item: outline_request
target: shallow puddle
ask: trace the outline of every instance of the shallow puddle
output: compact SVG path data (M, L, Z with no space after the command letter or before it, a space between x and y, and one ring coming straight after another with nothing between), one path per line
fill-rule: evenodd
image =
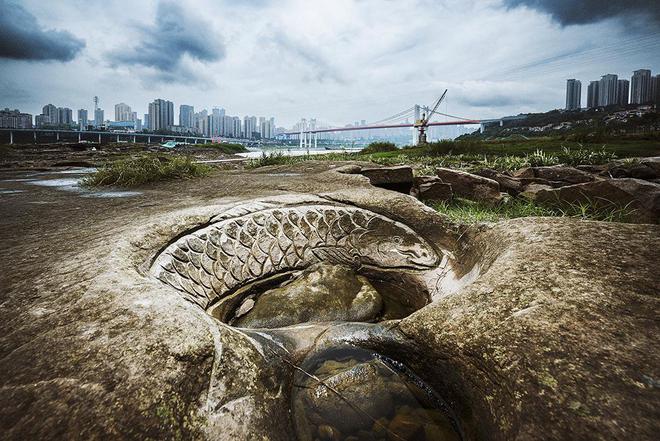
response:
M374 353L353 347L329 350L304 363L301 370L295 373L292 400L295 430L300 441L326 440L367 441L381 440L458 441L462 440L459 424L441 398L426 384L403 365Z

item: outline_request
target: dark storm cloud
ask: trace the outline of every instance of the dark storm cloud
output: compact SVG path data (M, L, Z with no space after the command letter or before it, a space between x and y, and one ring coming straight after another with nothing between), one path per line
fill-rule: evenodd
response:
M605 19L618 17L641 16L656 22L660 22L660 0L504 0L505 5L510 7L525 6L548 13L562 25L585 24L599 21Z
M85 46L85 42L66 31L43 29L32 14L16 2L8 0L0 0L0 57L9 59L26 60L46 60L71 61Z
M185 54L192 58L204 62L211 62L221 60L225 55L225 49L220 37L214 34L211 24L200 18L190 15L180 4L170 1L161 1L158 6L154 25L140 27L141 41L136 47L128 50L115 50L110 55L110 60L115 64L139 65L154 68L160 72L158 78L165 81L176 80L178 73L182 74L180 80L189 79L192 72L180 65Z

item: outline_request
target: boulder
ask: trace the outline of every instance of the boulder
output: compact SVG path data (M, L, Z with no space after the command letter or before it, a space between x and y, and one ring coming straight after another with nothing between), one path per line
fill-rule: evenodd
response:
M450 184L440 182L421 184L417 190L417 196L420 200L425 201L450 201L453 196L452 188Z
M318 264L310 267L304 271L293 281L285 286L269 290L261 294L255 299L247 298L238 309L237 317L232 324L239 327L258 328L277 328L306 322L341 321L370 321L376 318L382 308L382 299L380 295L365 277L356 275L352 269L344 266L324 264Z
M485 203L496 204L502 201L499 183L491 179L461 171L445 168L438 168L436 172L438 176L443 182L451 185L454 195L465 198Z
M535 200L541 203L557 204L566 203L591 203L598 207L620 209L624 208L633 211L632 219L641 222L658 223L660 219L660 184L631 178L611 179L567 186L555 189L543 189L536 191Z
M361 172L362 168L362 167L358 165L350 164L351 165L346 165L335 168L334 171L339 173L348 174L357 174Z
M540 184L533 183L525 187L524 191L519 194L520 197L534 201L536 200L538 192L547 190L551 190L554 188L548 185Z
M579 165L575 167L577 169L581 171L597 175L607 170L608 166L606 165L593 165L588 164L584 165Z
M563 185L568 185L589 182L595 180L595 177L589 173L572 167L562 166L545 166L541 167L530 167L521 169L514 173L514 177L521 178L539 178L560 183Z
M371 184L377 187L383 188L409 194L411 188L413 183L413 172L411 167L407 166L397 166L395 167L363 168L359 173L368 178Z
M477 175L488 178L493 180L499 183L500 190L508 193L513 196L517 195L523 190L523 186L522 182L518 179L508 175L504 174L492 169L482 169L474 173Z
M656 179L660 177L660 171L647 163L641 163L630 168L629 173L630 177L638 179L642 179L647 180Z
M449 201L453 198L453 193L451 185L441 181L439 177L433 176L423 176L419 177L415 177L413 181L413 187L411 190L411 195L423 201Z

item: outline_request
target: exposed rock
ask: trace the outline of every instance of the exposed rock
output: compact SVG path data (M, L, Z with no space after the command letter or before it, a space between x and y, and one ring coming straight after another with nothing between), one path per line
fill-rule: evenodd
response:
M347 165L338 167L333 170L336 172L346 174L358 174L361 172L362 168L361 166L352 164L351 165Z
M644 158L641 160L641 164L647 167L649 167L653 169L657 175L656 178L660 178L660 157L647 157L649 158Z
M630 168L629 173L630 177L640 179L648 180L655 179L660 177L660 171L655 169L653 166L648 165L645 163L641 163Z
M542 203L591 203L598 207L634 210L631 219L640 222L647 222L656 223L660 222L660 185L647 181L629 178L623 179L612 179L562 187L557 189L543 189L536 191L535 200Z
M452 199L453 195L451 184L440 182L440 178L435 178L437 181L427 181L414 186L411 191L411 195L423 201L449 201Z
M572 167L562 166L545 166L543 167L530 167L521 169L514 173L514 177L521 178L538 178L545 179L549 181L559 182L565 185L575 184L589 182L595 180L595 177L589 173L577 169Z
M498 182L500 186L500 190L508 193L514 196L518 195L523 189L523 185L520 180L511 176L504 174L492 169L482 169L474 173L477 175L488 178Z
M267 291L257 297L249 311L235 320L233 324L240 327L261 328L274 328L309 322L316 322L340 320L347 321L370 321L376 318L382 309L382 298L365 277L356 275L349 267L320 264L309 268L290 284Z
M364 168L358 173L369 178L371 184L375 186L408 194L412 186L413 180L413 172L411 167L407 166L398 166L394 167Z
M473 283L455 294L444 297L402 321L398 328L423 347L407 360L409 366L429 379L462 418L466 439L527 440L655 439L660 428L657 381L660 358L657 347L660 274L657 263L660 235L660 226L579 221L575 220L526 218L503 222L474 234L470 240L472 253L481 257L480 274Z
M536 200L539 191L547 190L551 190L554 188L549 185L539 184L533 183L525 187L524 191L519 194L519 196L530 200Z
M150 201L91 201L82 205L68 194L49 199L56 202L43 207L25 196L4 208L2 230L6 268L0 271L2 332L0 336L2 384L0 391L0 429L5 439L196 439L285 441L292 439L290 396L295 369L291 365L317 344L349 344L377 351L404 364L438 391L464 424L467 440L610 439L655 440L660 429L658 404L658 288L657 251L660 247L660 227L557 219L524 219L471 228L459 228L409 196L370 188L349 187L351 177L327 172L327 164L310 163L289 167L292 172L307 170L308 175L274 179L247 172L214 175L202 181L166 183L147 190ZM264 207L329 203L362 207L407 225L448 257L438 268L419 270L434 302L402 321L379 324L313 324L276 330L237 330L217 320L144 270L171 241L231 213L237 199L250 199L279 191L306 193L323 192L330 188L338 191L320 196L287 194L259 202Z
M439 178L446 183L451 184L454 195L470 199L481 202L495 204L500 202L502 198L499 184L494 180L465 172L446 168L438 168L436 172Z
M578 169L578 170L597 175L602 173L608 169L608 165L596 165L586 164L584 165L579 165L574 168Z

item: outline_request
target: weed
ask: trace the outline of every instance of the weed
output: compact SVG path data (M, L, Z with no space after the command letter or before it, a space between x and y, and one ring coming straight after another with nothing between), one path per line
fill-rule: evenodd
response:
M438 203L433 206L437 211L448 216L452 221L467 224L471 224L483 222L497 222L502 220L525 217L538 217L542 216L578 218L584 220L593 220L613 222L632 222L634 210L627 206L621 207L611 204L606 206L589 201L577 203L563 203L559 206L543 206L524 199L513 199L506 203L494 206L458 198L448 203L444 202Z
M174 179L179 179L203 176L209 173L211 169L206 165L194 163L191 157L185 156L178 156L168 157L163 155L143 154L139 156L122 159L106 164L93 173L83 179L82 185L89 187L105 186L134 187L148 183Z

